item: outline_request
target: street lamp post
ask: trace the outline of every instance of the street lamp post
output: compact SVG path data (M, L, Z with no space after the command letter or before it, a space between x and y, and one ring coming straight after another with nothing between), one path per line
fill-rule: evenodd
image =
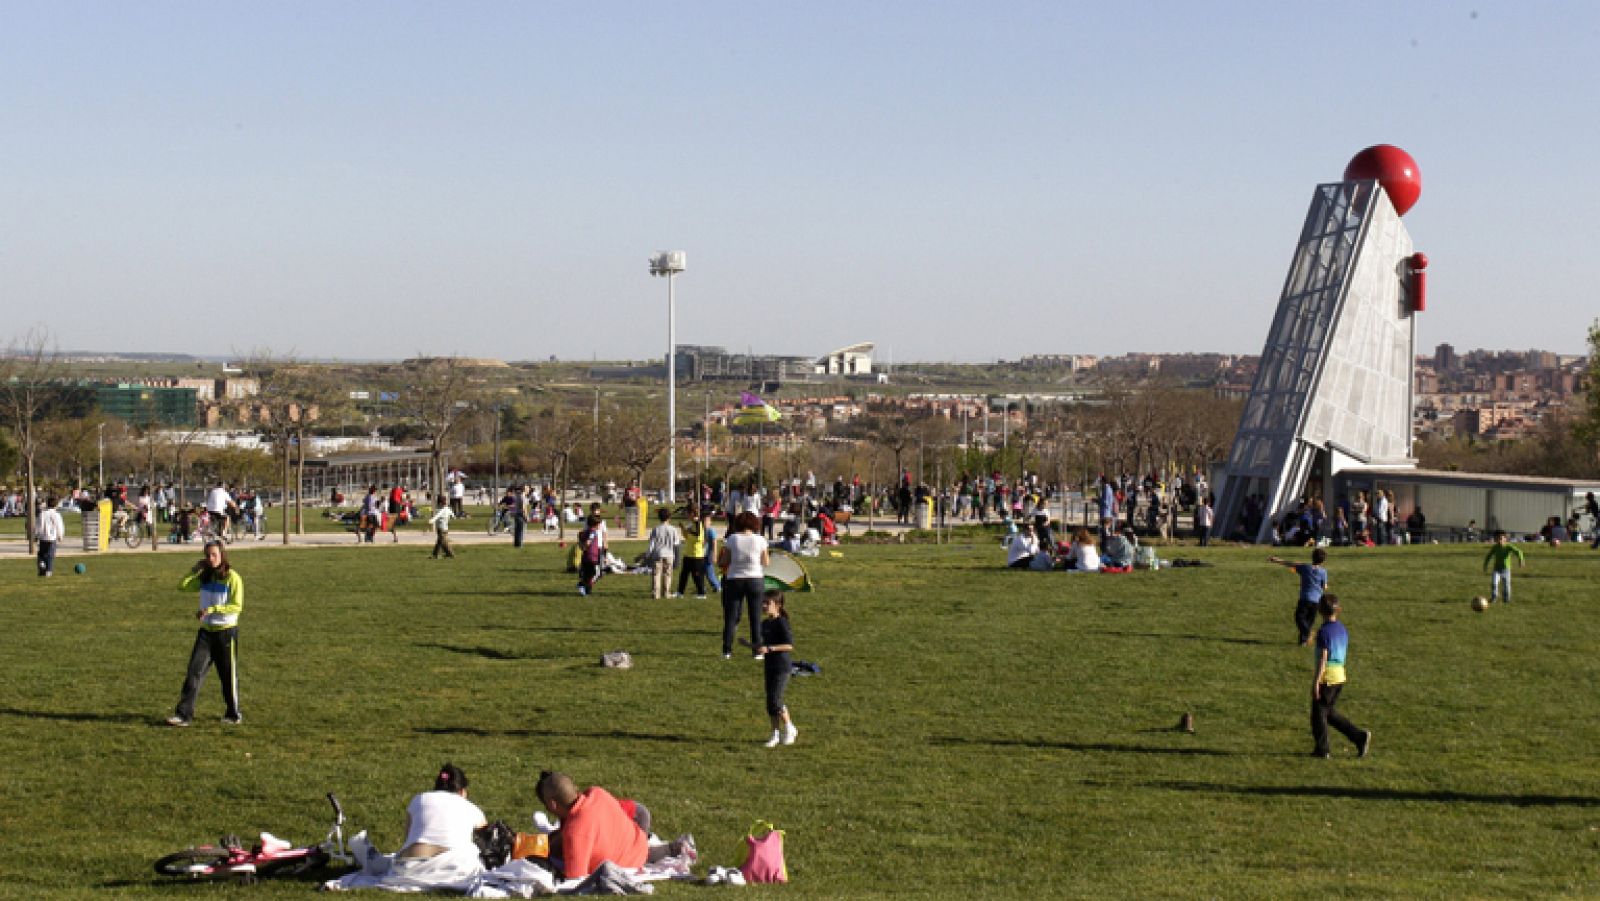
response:
M686 254L682 251L661 251L649 258L650 271L651 275L666 277L668 286L668 332L667 367L668 423L669 441L668 448L666 501L670 504L675 502L676 463L675 446L676 425L675 410L675 332L674 277L686 270Z
M104 445L103 434L106 423L102 422L98 424L98 476L99 488L103 491L105 486L104 467Z
M502 405L496 404L493 408L495 416L494 447L494 477L492 495L498 500L499 494L501 433Z

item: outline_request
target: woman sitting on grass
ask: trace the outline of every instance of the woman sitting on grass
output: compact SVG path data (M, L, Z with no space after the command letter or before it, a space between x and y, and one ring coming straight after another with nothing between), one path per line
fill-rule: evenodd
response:
M361 868L329 884L344 889L379 887L395 890L425 891L443 889L465 890L483 868L473 833L488 824L482 810L466 798L468 781L462 769L446 762L437 773L433 790L413 796L406 809L405 842L401 850L392 856L379 853L368 841L365 830L350 840L350 848Z
M1071 551L1068 558L1068 570L1078 572L1099 572L1101 568L1100 556L1092 536L1086 528L1080 527L1075 530Z
M1029 569L1039 552L1039 545L1030 522L1022 522L1017 531L1011 538L1008 548L1007 568Z

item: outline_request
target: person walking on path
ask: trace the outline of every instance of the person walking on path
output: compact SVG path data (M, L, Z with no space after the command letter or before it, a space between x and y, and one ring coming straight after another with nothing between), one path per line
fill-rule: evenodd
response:
M1346 671L1349 637L1345 626L1339 622L1340 605L1336 595L1324 594L1318 602L1318 610L1325 621L1316 635L1314 676L1311 692L1311 729L1314 742L1313 757L1325 759L1330 756L1328 729L1329 724L1357 747L1357 757L1367 757L1371 745L1372 731L1359 729L1335 709L1337 701L1347 680Z
M1209 546L1209 540L1214 514L1211 497L1202 497L1196 507L1193 516L1194 526L1200 548Z
M671 581L678 547L684 543L683 535L677 527L671 524L672 510L663 506L657 511L658 525L650 531L646 558L651 561L652 573L651 591L653 599L681 596L671 592Z
M169 726L186 727L192 721L196 700L207 673L215 663L221 683L226 709L223 722L234 726L242 721L239 701L237 664L238 624L244 601L244 584L242 578L229 564L224 546L220 541L211 541L205 545L203 558L179 584L179 590L199 592L199 606L195 615L201 624L195 639L180 699L173 716L165 720Z
M1491 604L1498 598L1501 602L1509 604L1511 600L1511 573L1509 561L1513 554L1517 559L1519 568L1525 568L1525 558L1521 549L1509 544L1508 535L1504 530L1496 530L1493 535L1493 542L1484 560L1483 567L1485 571L1489 571L1492 563L1491 593L1489 599Z
M455 558L448 536L450 522L456 515L446 495L438 495L436 509L430 520L430 524L436 533L436 541L431 556L434 560L442 555L448 558Z
M510 512L512 522L513 540L513 546L519 548L523 546L528 518L528 498L525 486L518 486L513 490Z
M1311 564L1299 564L1274 556L1268 558L1269 562L1283 566L1295 572L1300 577L1300 588L1294 618L1298 632L1298 642L1302 645L1309 644L1318 608L1318 603L1328 588L1328 572L1323 565L1328 557L1325 549L1318 548L1313 551Z
M388 531L391 535L392 543L398 543L398 537L397 530L401 523L403 515L406 511L406 502L404 485L397 483L389 490L387 507L388 517Z
M793 745L798 733L785 702L785 693L792 669L793 633L785 608L783 592L776 590L765 591L762 609L759 644L750 643L757 659L764 659L764 681L766 708L773 729L765 747L771 748L780 744Z
M764 571L770 560L767 543L760 533L761 519L758 514L745 511L735 519L733 530L727 537L717 559L717 565L723 572L723 602L724 624L722 639L722 656L730 660L735 636L743 608L748 608L751 646L760 645L759 607L765 587ZM757 660L763 659L760 651L753 653Z
M1600 549L1600 501L1597 500L1593 491L1586 493L1584 508L1585 513L1589 518L1592 537L1591 549Z
M376 485L371 485L363 500L360 517L360 524L357 539L358 543L373 543L376 534L380 527L383 501Z
M57 500L55 496L46 496L36 524L36 535L38 542L37 560L38 576L43 577L52 577L57 546L65 534L65 527L59 512L56 508Z

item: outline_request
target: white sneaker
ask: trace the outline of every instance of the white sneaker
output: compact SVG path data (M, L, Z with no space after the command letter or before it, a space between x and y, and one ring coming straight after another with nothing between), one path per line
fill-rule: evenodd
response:
M765 743L765 747L770 748L777 747L784 738L781 731L774 729L768 741Z
M764 660L765 654L757 653L752 656L755 661L760 661Z
M782 740L782 745L793 745L798 734L798 730L791 722L787 726L783 733Z

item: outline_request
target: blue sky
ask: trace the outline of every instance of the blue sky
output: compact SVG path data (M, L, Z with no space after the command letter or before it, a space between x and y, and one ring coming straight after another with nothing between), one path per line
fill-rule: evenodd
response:
M677 281L679 341L804 355L867 339L899 359L978 361L1037 353L1213 350L1258 353L1314 186L1338 178L1351 155L1371 143L1398 143L1419 161L1425 188L1406 225L1433 263L1419 343L1582 352L1586 327L1600 310L1593 291L1600 208L1594 149L1600 146L1600 3L1296 3L25 3L0 0L0 301L13 330L43 323L64 347L223 354L248 348L358 358L450 353L509 358L644 358L665 349L665 285L646 271L651 250L685 249L690 270Z

